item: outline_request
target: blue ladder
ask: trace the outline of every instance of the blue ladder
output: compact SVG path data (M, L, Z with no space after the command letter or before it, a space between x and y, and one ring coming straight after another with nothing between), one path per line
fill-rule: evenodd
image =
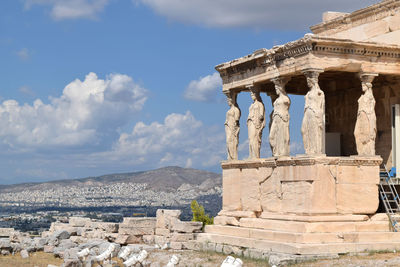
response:
M380 178L379 191L380 197L384 205L385 209L390 221L392 228L394 232L400 232L400 199L392 179L394 176L392 169L389 173L384 165L384 169L380 171Z

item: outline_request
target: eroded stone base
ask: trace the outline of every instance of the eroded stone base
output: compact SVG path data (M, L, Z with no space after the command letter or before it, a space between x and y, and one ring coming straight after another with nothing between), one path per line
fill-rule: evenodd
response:
M223 173L223 212L243 212L256 217L263 213L301 214L306 215L329 214L375 214L379 204L378 190L379 178L379 167L382 161L381 157L336 157L316 156L309 157L274 158L244 161L230 161L222 163Z

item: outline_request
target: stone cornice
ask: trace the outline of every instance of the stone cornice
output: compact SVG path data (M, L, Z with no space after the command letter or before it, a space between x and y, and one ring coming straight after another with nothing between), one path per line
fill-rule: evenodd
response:
M272 72L279 73L279 68L281 64L285 59L294 58L298 58L309 55L329 55L332 59L335 55L342 56L349 58L362 58L369 62L373 59L377 58L391 60L400 60L400 46L394 45L381 44L370 42L359 42L343 39L320 37L310 34L303 38L286 44L281 46L277 46L269 50L265 49L257 50L253 54L224 63L215 67L219 72L225 83L225 78L237 75L244 75L248 77L252 75L258 75L263 73Z
M260 168L265 167L274 168L284 166L307 166L320 164L329 165L352 166L378 166L382 163L382 159L380 156L370 157L353 156L349 157L338 157L316 156L311 156L303 155L305 156L290 157L276 158L272 158L248 160L223 161L221 164L222 169L226 170L229 169L239 169Z
M400 46L375 43L371 42L358 42L346 39L342 39L322 37L315 36L308 34L303 38L299 39L280 46L277 46L269 50L265 49L257 50L252 54L227 62L220 64L215 67L217 71L221 72L227 69L238 67L243 64L251 62L255 63L258 61L264 62L261 64L273 64L278 61L291 57L295 57L315 51L337 54L354 54L367 56L369 55L387 57L400 58Z
M313 33L318 34L331 34L343 31L353 27L372 22L392 15L400 10L400 1L396 0L386 0L371 6L358 10L352 13L341 16L332 20L315 25L310 28Z

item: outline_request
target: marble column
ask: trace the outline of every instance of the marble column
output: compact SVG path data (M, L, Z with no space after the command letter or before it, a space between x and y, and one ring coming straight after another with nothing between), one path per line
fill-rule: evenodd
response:
M362 89L363 93L358 100L358 104L357 121L356 121L354 133L358 156L375 156L375 144L377 128L376 124L375 103L375 99L373 93L372 86L372 82L378 74L370 73L360 73L359 76L361 81Z
M311 69L303 72L306 77L309 90L305 97L305 101L304 114L301 131L302 132L304 148L307 155L318 155L325 154L325 97L324 93L320 88L318 82L319 74L324 70L316 69Z
M286 92L285 87L290 78L284 78L276 78L271 80L275 84L276 98L273 102L273 110L270 122L270 128L269 139L273 156L275 157L290 156L290 140L289 123L290 119L289 110L291 102Z
M249 144L249 159L255 159L260 158L260 153L262 134L263 130L265 126L265 110L264 105L261 98L259 88L252 86L247 87L250 91L253 102L249 108L249 113L247 121L248 132Z
M237 103L237 93L233 92L228 92L224 94L226 94L227 98L227 102L230 108L227 112L226 115L225 128L226 138L227 156L227 160L238 160L238 149L239 139L240 125L239 123L241 115L241 111Z

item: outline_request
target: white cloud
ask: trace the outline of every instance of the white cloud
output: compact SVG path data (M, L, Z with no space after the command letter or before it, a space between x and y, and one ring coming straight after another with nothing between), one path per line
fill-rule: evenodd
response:
M189 110L185 114L171 113L164 119L163 123L155 122L148 124L141 122L136 123L131 133L122 133L113 148L112 152L101 153L97 155L100 158L128 160L129 164L140 165L161 166L171 165L205 167L216 166L219 162L225 158L225 136L222 127L208 127L194 117Z
M379 2L379 0L344 0L326 1L304 0L282 0L278 1L274 0L193 0L131 0L135 3L142 3L150 7L160 14L172 20L211 27L241 27L279 29L297 29L302 30L311 25L320 22L324 11L335 11L350 12L374 3Z
M190 82L184 93L184 97L189 100L199 101L204 102L214 101L218 92L222 86L222 81L219 74L215 72L211 75L205 76L206 77L201 77L197 80L194 80Z
M24 61L28 60L30 57L30 53L28 49L27 48L23 48L20 50L16 52L18 53L16 53L19 58Z
M35 100L32 105L25 104L21 106L16 100L6 100L0 104L0 141L9 148L19 148L28 149L34 147L47 148L53 146L76 146L86 144L99 144L111 135L117 135L116 129L123 126L137 111L141 110L147 98L145 89L134 83L130 76L119 74L111 74L105 80L99 79L95 73L89 73L83 82L77 79L66 86L61 96L57 98L50 98L50 103L46 104L40 99Z
M82 18L95 19L100 12L104 10L105 6L109 3L110 0L25 0L25 8L28 9L35 5L47 5L51 6L51 15L55 20L74 19Z

